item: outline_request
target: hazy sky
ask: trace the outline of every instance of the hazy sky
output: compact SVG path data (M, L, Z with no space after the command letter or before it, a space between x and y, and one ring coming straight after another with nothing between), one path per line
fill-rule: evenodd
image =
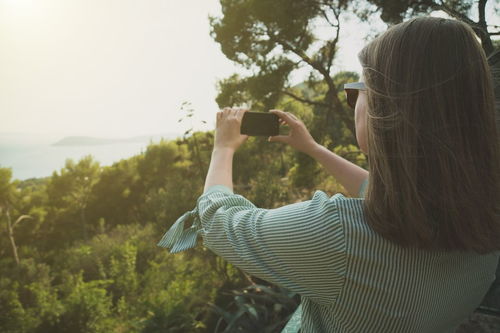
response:
M189 123L177 123L183 114L180 109L182 101L190 101L197 114L193 121L196 129L214 129L218 107L214 100L216 95L215 81L241 70L225 58L218 45L209 35L208 14L220 16L220 4L215 0L0 0L0 113L2 117L0 132L54 133L64 135L87 135L103 137L123 137L170 132L181 132L190 127ZM334 63L335 70L351 70L359 73L361 68L355 56L365 43L363 39L371 27L384 30L386 26L378 19L362 24L351 16L350 22L341 21L340 51ZM299 72L294 79L299 80L303 74ZM201 124L201 120L208 121L206 125Z

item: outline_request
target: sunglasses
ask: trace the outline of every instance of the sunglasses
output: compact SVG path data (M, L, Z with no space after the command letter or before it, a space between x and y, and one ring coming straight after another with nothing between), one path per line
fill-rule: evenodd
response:
M359 92L359 90L366 90L366 88L364 82L352 82L354 83L350 83L344 84L344 88L346 95L347 104L353 109L355 109L355 107Z

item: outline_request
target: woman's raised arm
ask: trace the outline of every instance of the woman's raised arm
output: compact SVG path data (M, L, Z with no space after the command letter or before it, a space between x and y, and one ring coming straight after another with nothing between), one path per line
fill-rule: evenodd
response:
M353 197L358 197L360 190L361 184L370 176L368 171L349 161L332 152L325 147L318 144L316 149L310 151L309 155L320 163L331 175L335 177L349 193Z
M287 125L291 128L289 135L279 135L269 137L269 141L274 141L286 143L299 151L309 155L323 165L330 174L337 179L352 197L358 197L360 192L360 188L363 183L368 177L368 171L345 159L330 151L325 147L317 143L311 135L303 122L291 113L278 110L269 110L278 116L281 124Z

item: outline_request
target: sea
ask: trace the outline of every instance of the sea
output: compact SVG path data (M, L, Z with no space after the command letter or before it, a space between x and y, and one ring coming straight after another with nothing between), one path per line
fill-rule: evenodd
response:
M12 179L24 180L32 178L39 178L51 176L55 170L59 173L65 165L67 159L72 159L76 163L82 158L87 155L92 155L95 161L99 162L99 166L108 166L123 159L126 159L146 151L147 147L150 143L157 143L163 138L166 140L175 139L183 134L171 133L137 137L133 140L127 139L119 139L124 141L104 144L84 145L52 145L66 138L49 134L15 133L0 133L0 168L12 168Z

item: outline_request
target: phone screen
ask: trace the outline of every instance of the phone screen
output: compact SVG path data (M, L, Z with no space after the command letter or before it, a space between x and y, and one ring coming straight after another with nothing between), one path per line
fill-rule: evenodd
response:
M240 133L245 134L251 136L272 136L279 135L279 117L273 113L267 112L258 112L246 111L243 116L242 121Z

